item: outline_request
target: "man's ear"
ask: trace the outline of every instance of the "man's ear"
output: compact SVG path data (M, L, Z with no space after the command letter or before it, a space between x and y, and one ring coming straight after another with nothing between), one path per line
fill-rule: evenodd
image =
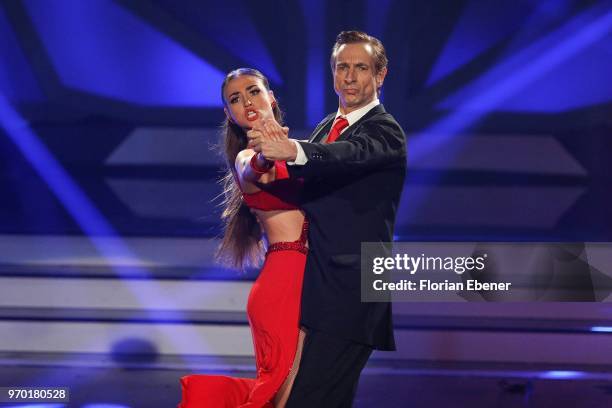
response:
M387 74L387 69L386 67L382 69L375 75L378 89L379 88L381 88L384 82L384 80Z

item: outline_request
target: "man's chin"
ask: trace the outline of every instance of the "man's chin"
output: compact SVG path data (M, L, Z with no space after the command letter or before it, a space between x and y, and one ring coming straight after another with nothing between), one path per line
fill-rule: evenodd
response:
M344 104L343 105L345 109L349 109L352 111L358 109L363 106L366 106L359 100L344 100Z

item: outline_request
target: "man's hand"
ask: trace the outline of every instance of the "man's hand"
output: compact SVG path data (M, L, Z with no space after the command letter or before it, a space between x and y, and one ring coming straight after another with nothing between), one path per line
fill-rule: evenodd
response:
M297 149L294 142L288 139L289 128L285 127L281 127L275 120L265 120L255 124L251 130L246 133L249 140L248 147L258 152L261 152L266 159L271 160L277 160L294 161L297 155Z

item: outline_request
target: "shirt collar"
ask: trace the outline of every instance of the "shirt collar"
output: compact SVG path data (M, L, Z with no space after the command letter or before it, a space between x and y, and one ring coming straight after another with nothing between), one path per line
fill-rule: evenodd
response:
M358 109L343 116L339 108L334 119L335 120L340 116L345 117L348 121L348 126L351 126L363 117L369 111L376 106L380 104L378 97L365 106Z

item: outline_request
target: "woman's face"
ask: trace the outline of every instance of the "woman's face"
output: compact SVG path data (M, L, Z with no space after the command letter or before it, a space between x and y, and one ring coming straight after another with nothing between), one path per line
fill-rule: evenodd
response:
M225 112L228 118L244 129L248 129L252 128L254 123L263 119L274 119L274 114L271 106L276 103L272 91L268 91L260 78L249 75L241 75L229 81L224 90L225 108Z

